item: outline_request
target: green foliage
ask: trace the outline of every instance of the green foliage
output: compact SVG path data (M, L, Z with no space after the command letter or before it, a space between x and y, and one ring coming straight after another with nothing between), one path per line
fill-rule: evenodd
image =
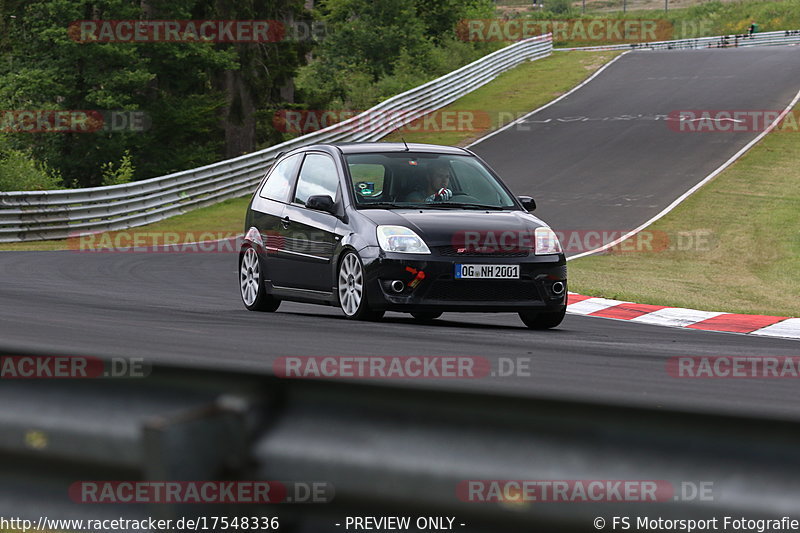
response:
M126 150L120 161L119 166L115 168L113 162L108 162L102 165L102 185L116 185L132 182L135 174L135 168L133 164L130 152Z
M309 108L314 109L342 108L365 109L388 97L430 80L476 59L499 46L495 43L475 43L458 41L455 30L460 20L472 18L492 18L494 10L492 2L488 0L327 0L320 2L317 14L326 25L328 37L318 47L310 64L300 69L296 84Z
M405 49L412 53L425 53L430 46L425 35L425 28L420 18L416 16L414 0L328 0L320 4L320 12L327 29L326 38L321 44L317 53L329 68L339 69L357 66L361 70L371 74L375 79L390 71L393 61L401 50Z
M229 3L204 0L6 0L0 3L0 31L0 109L83 110L145 111L152 126L146 131L111 131L106 129L91 133L10 133L6 145L11 148L28 151L36 158L60 170L66 182L88 187L104 183L104 165L109 161L121 161L126 153L134 154L131 161L141 179L207 164L225 157L229 131L236 128L250 131L250 149L255 148L255 124L243 121L235 106L225 106L239 94L252 95L252 108L271 106L280 97L280 87L290 80L305 51L305 44L289 42L267 43L145 42L78 42L68 30L69 22L87 20L173 19L178 20L222 19L286 19L303 13L301 0L245 0ZM225 82L229 72L237 72L240 79L235 87Z
M490 19L495 17L495 9L493 3L480 0L414 0L417 14L425 28L425 34L439 44L455 36L454 30L461 21L472 19Z
M400 54L393 66L393 73L380 78L376 84L378 99L382 100L441 76L475 60L491 50L491 46L482 46L476 47L474 44L454 39L447 39L438 46L432 48L424 61L404 50ZM366 108L376 103L376 99L372 98Z
M12 149L0 153L0 191L28 191L62 189L62 180L59 172L36 160L29 153L19 150Z
M544 7L548 14L561 17L575 14L576 10L573 8L570 0L545 0Z

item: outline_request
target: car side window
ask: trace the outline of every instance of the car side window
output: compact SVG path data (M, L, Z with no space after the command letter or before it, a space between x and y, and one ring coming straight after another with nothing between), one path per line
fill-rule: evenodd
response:
M298 164L301 158L302 154L295 154L284 159L272 168L266 182L261 190L260 195L265 198L282 202L288 202L289 198L292 181Z
M321 154L313 153L307 155L303 163L298 180L295 195L294 202L305 205L309 196L322 195L329 195L335 202L337 198L339 186L339 179L337 169L333 159L327 155Z

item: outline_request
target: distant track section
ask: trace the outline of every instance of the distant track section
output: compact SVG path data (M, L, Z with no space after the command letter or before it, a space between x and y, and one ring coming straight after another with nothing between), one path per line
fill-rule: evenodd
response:
M753 48L628 52L589 83L555 103L474 144L471 148L490 163L517 194L534 195L540 208L535 212L558 230L628 231L647 221L710 174L761 132L758 128L714 128L712 132L677 120L682 111L699 114L704 111L782 112L800 89L800 48L784 46Z

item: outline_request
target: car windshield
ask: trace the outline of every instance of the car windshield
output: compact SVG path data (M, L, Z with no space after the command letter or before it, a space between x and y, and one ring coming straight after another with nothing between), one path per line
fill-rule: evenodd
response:
M451 208L517 209L513 198L477 158L465 155L394 152L385 153L349 154L346 158L357 207L362 208L423 208L442 209Z

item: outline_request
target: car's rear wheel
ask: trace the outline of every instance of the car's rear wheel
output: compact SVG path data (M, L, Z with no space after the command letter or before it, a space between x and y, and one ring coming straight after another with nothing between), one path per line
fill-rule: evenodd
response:
M519 315L524 324L529 328L538 330L554 328L560 324L565 316L566 308L556 312L520 312Z
M440 312L412 312L411 314L414 319L420 322L430 322L440 317L444 313Z
M240 257L240 293L244 304L247 309L252 311L273 312L280 306L281 301L266 293L263 277L264 274L260 259L256 250L252 247L248 246L244 250Z
M347 251L341 260L337 280L337 289L340 305L345 315L349 318L357 320L377 320L383 316L383 312L374 311L369 307L366 294L364 268L359 256L351 251Z

